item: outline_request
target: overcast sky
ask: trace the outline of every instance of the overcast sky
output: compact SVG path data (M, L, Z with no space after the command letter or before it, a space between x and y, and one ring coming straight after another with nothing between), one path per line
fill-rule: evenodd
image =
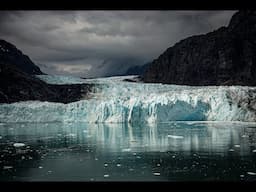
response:
M114 75L126 71L128 67L135 65L141 65L156 58L168 48L184 38L194 35L207 33L222 26L227 26L231 17L235 11L0 11L0 38L5 40L13 44L25 54L29 56L35 64L39 66L43 72L50 74L58 74L73 75L85 77L96 77L110 75Z

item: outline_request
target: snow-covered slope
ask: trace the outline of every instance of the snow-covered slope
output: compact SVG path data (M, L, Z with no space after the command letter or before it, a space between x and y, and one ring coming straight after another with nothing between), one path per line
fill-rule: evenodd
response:
M49 83L58 83L58 84L83 82L95 84L95 90L90 99L67 104L32 101L9 104L0 104L0 122L30 122L34 121L38 122L51 121L82 121L94 123L101 122L115 123L120 122L163 122L180 120L201 121L256 121L256 88L252 87L238 86L208 86L198 87L155 84L150 84L126 82L122 79L132 78L135 76L125 76L94 79L82 79L70 77L70 78L60 76L43 76L42 79Z

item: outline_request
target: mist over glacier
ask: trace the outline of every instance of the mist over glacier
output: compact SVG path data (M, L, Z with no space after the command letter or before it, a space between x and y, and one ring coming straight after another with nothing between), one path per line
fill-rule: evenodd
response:
M255 122L256 118L256 88L244 86L186 86L127 82L123 80L136 77L137 76L125 76L91 79L82 79L73 77L44 75L39 75L38 77L50 84L66 84L89 83L94 84L94 88L90 96L79 101L67 104L33 101L20 102L11 104L0 104L0 122L32 122L73 121L81 121L91 123L120 123L125 122L136 123L140 122L153 123L173 121L236 121Z

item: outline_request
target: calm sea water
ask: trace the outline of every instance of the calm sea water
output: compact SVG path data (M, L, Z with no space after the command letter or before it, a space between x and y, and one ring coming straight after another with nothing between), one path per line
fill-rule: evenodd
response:
M241 181L256 181L256 125L252 124L196 122L177 122L147 125L143 124L89 124L78 122L76 123L20 123L0 124L0 181L7 181Z

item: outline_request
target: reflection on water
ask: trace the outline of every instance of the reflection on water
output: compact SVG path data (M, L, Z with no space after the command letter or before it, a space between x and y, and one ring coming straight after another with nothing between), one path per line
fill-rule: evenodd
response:
M0 176L0 180L43 181L51 180L58 181L110 181L125 180L129 181L146 180L166 181L193 180L256 180L256 124L193 122L174 122L166 124L139 125L121 124L89 124L75 122L77 123L44 123L0 124Z

